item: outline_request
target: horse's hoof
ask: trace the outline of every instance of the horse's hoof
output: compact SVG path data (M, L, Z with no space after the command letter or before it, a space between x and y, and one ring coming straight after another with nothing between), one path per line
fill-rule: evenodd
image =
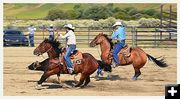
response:
M80 87L80 85L76 84L78 85L74 85L73 87Z
M107 76L107 80L109 80L113 77L112 76L108 74Z
M95 80L98 81L100 80L99 76L95 76Z
M100 78L95 78L97 82L98 80L99 82Z
M137 80L137 77L133 77L132 80L135 81Z
M42 89L42 85L41 84L37 84L35 87L35 89L40 90Z

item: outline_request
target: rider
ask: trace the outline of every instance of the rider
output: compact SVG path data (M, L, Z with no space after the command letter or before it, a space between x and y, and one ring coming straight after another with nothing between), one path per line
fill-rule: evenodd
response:
M72 52L76 49L76 37L74 31L75 27L72 26L72 24L68 24L63 27L66 29L66 34L64 35L60 34L58 35L62 38L66 38L67 48L67 50L64 56L65 61L68 68L69 73L72 74L74 70L73 65L73 64L70 59L70 56Z
M118 55L117 55L120 50L124 47L126 38L125 26L123 26L122 22L118 21L111 27L115 28L115 30L112 34L111 37L112 39L116 39L117 40L117 44L116 42L113 53L114 64L112 65L115 67L119 65L118 59Z

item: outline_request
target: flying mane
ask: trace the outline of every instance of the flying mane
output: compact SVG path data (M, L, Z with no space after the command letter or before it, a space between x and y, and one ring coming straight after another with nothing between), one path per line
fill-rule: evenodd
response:
M50 41L49 39L45 39L44 41L50 43L57 53L60 53L62 48L62 47L59 48L60 45L61 47L61 43L60 42L56 40Z

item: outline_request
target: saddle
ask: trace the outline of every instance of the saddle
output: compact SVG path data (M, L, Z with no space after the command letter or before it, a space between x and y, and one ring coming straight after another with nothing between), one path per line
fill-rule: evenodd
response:
M132 48L127 45L129 44L125 44L123 48L122 48L118 54L122 54L126 57L130 57L131 53L130 51L132 51L130 49Z
M128 46L128 44L125 44L121 50L120 50L118 54L121 54L126 57L130 57L131 55L131 47ZM113 58L112 55L113 51L112 49L109 55L109 58Z
M82 57L82 52L81 52L77 50L75 50L71 55L71 57L70 58L73 64L81 64L82 63L83 55Z
M81 64L83 59L82 52L81 52L77 50L76 50L70 55L70 59L71 61L74 65ZM56 64L63 65L63 59L62 58L64 57L61 57L64 56L66 50L64 49L63 49L62 56L59 57L60 58L55 58L50 60L49 62L55 63Z
M125 44L123 48L119 51L118 56L121 56L119 57L120 59L120 60L119 64L126 63L128 62L128 58L131 56L131 47L128 46L128 44ZM113 59L112 52L113 54L113 50L112 50L109 55L109 59Z

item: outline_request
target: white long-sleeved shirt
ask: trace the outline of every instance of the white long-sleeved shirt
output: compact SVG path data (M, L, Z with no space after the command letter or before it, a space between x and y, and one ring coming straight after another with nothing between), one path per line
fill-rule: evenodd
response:
M29 34L34 34L34 33L36 30L36 28L32 27L28 27Z
M63 36L64 35L60 35L61 38L66 38L67 45L74 44L76 44L76 38L75 33L71 30L70 30Z

